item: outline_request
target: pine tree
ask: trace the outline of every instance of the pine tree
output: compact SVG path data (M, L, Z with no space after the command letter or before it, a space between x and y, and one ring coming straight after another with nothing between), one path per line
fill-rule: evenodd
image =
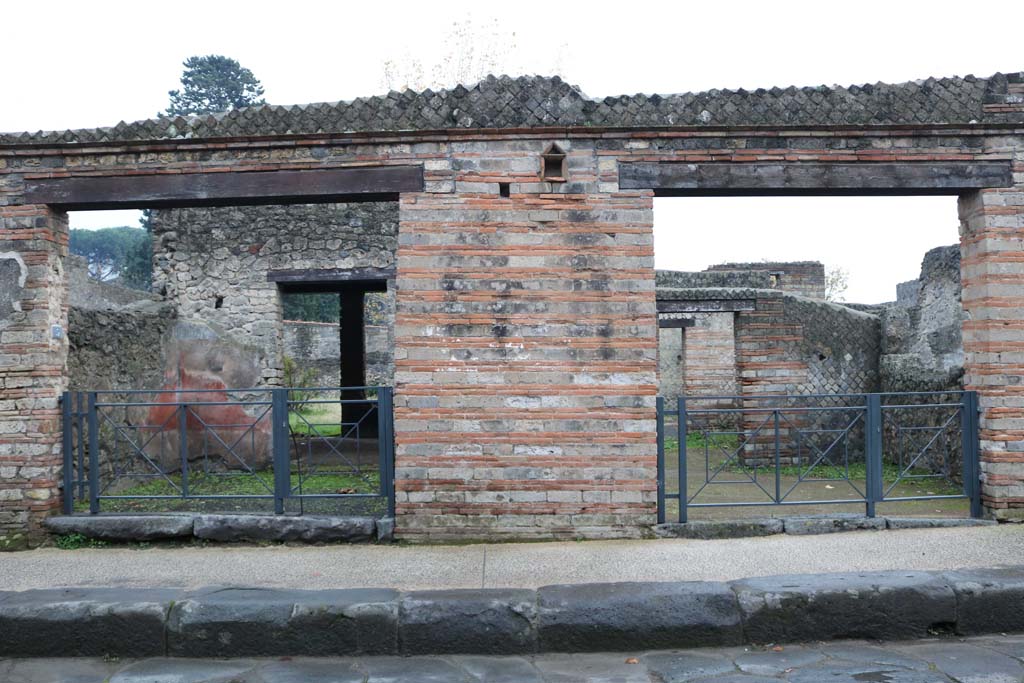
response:
M184 70L181 79L182 89L169 91L170 104L165 113L171 116L216 113L249 106L265 104L263 87L250 70L240 65L236 60L221 55L191 56L183 62Z

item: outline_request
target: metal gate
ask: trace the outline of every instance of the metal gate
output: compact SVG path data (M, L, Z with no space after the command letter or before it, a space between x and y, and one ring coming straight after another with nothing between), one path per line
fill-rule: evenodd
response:
M948 506L950 501L966 500L966 512L975 518L982 515L980 492L978 401L975 391L949 392L763 396L724 396L657 400L658 458L658 522L672 519L686 523L689 509L765 506L817 506L824 511L840 505L863 505L867 516L874 517L879 505L935 501Z
M110 511L133 513L184 511L394 515L394 468L393 391L391 387L320 387L312 388L202 389L65 392L63 396L63 502L65 514Z

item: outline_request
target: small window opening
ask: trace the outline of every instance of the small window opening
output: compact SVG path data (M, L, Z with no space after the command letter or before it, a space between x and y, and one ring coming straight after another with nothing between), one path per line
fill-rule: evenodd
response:
M566 177L566 154L558 145L553 143L547 149L542 155L542 179L549 182L564 182Z
M504 182L499 183L499 195L504 198L510 197L510 183Z
M218 309L222 308L224 300L224 296L217 296L215 300L215 309Z

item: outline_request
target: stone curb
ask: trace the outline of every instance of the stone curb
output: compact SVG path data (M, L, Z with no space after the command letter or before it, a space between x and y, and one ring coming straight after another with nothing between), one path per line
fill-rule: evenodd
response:
M992 526L999 524L995 520L955 518L868 517L861 515L827 515L823 516L800 516L784 518L757 518L737 520L698 520L685 523L664 523L654 527L655 536L666 538L684 538L705 540L765 536L785 533L791 535L806 535L865 530L937 528Z
M197 590L81 588L0 593L0 657L152 656L205 657L473 654L482 655L690 648L857 638L875 640L920 638L938 633L964 635L1024 631L1024 566L942 572L897 571L763 577L727 582L624 583L545 586L536 590L496 589L398 592L388 589L293 590L227 587Z
M53 516L44 519L44 526L54 534L78 533L90 538L118 542L131 542L161 540L179 540L190 537L225 542L291 541L312 542L349 542L392 541L394 534L394 520L365 517L345 517L237 514L181 514L129 515L102 514L92 515Z

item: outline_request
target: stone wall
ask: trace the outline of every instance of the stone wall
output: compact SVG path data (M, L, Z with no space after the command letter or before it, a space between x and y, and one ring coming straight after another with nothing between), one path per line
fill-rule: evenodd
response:
M304 321L284 321L283 346L285 354L298 362L300 368L313 368L316 373L315 385L327 387L340 386L341 341L339 324L335 323L324 323ZM364 330L366 365L366 380L368 386L390 386L393 381L394 366L393 341L393 327L389 325L365 325Z
M284 342L282 310L278 285L267 278L272 271L371 268L394 267L398 217L397 204L390 202L372 203L181 209L153 211L154 291L167 298L181 320L200 323L228 342L244 345L255 352L260 369L260 384L281 384ZM393 309L387 295L383 308L388 316Z
M965 317L961 303L960 245L931 249L924 257L919 279L898 285L896 302L875 308L881 316L883 327L881 370L882 391L931 391L958 390L963 388L964 355L961 328Z
M813 299L824 300L826 295L824 266L819 262L760 262L756 263L728 263L715 265L708 268L707 272L722 274L734 274L741 277L750 272L767 273L769 280L769 288L776 289ZM718 285L722 286L746 286L744 285Z
M744 289L691 289L687 290L658 290L659 301L689 301L696 307L719 307L720 301L753 301L753 309L736 312L698 312L685 315L695 322L691 328L660 328L661 349L669 353L675 350L674 338L681 335L683 362L662 361L661 369L679 373L683 377L664 375L660 378L662 395L672 395L675 386L682 386L691 397L730 394L754 395L768 394L857 393L879 391L880 320L878 316L838 305L772 290Z
M153 295L124 287L98 282L89 277L85 260L71 255L66 262L70 291L69 323L67 332L69 343L68 366L69 390L147 389L162 386L167 363L167 350L175 320L174 308Z

